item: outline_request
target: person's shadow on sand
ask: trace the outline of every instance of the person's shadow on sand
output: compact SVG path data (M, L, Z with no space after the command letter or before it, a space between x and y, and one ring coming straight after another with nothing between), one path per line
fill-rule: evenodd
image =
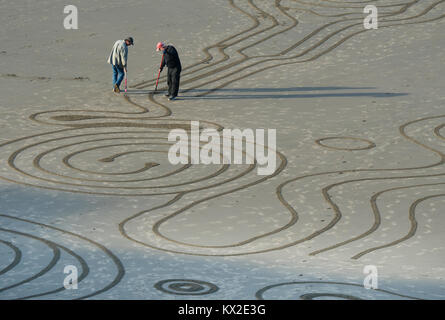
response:
M309 98L340 97L361 97L384 98L404 96L408 95L408 93L374 92L369 90L375 90L375 87L336 87L329 86L325 87L301 87L279 88L227 88L217 89L213 91L210 89L186 89L182 90L176 100L205 99L215 100L234 99L286 99ZM163 94L163 91L143 90L128 90L127 94L148 94L153 93L157 95Z
M184 90L184 94L180 96L185 99L271 99L286 99L309 98L338 97L363 97L384 98L402 96L408 95L408 93L398 93L367 91L370 90L375 90L375 87L293 87L289 88L234 88L232 89L228 88L218 89L208 94L202 95L204 93L210 91L205 89L198 89ZM190 95L190 93L198 93L195 95Z

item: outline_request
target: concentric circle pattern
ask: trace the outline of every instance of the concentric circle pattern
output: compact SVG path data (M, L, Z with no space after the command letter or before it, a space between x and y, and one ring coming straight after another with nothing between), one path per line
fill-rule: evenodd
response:
M198 280L180 279L170 279L161 281L155 284L155 288L160 291L166 293L176 295L189 295L193 296L208 295L213 293L219 290L217 286L211 283Z
M26 219L0 214L2 240L0 242L0 252L2 256L2 261L0 275L0 296L4 299L29 299L33 298L46 299L84 299L93 297L107 291L117 285L125 274L124 266L117 256L104 246L83 236L55 227ZM65 266L72 266L77 269L78 290L66 290L64 284L64 270ZM82 251L89 250L95 254L81 255L74 247L82 247ZM95 282L94 286L83 284ZM6 267L2 268L4 263Z

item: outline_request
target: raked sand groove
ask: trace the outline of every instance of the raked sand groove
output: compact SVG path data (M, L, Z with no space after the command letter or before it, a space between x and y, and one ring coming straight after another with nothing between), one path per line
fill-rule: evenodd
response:
M246 9L241 11L254 20L254 29L266 23L254 16L276 17L272 20L272 27L262 29L249 38L243 37L239 41L227 42L233 38L225 39L217 44L204 49L207 57L199 63L185 68L182 74L182 85L192 83L192 87L188 87L182 91L186 92L209 86L214 87L196 95L202 97L217 89L223 88L234 82L275 67L290 64L312 61L328 53L350 38L368 31L363 28L363 5L357 5L353 8L340 6L334 7L341 11L352 10L347 14L355 14L359 17L353 18L332 19L333 21L317 27L313 30L305 30L303 34L297 33L302 39L286 47L281 48L286 41L283 37L290 31L294 32L292 40L298 30L298 20L287 12L291 11L295 13L306 12L319 16L316 10L319 9L320 3L312 3L313 11L297 6L292 6L293 1L284 7L282 1L276 0L272 9L265 1L260 4L268 7L263 10L254 5L252 1L246 1L256 12L251 13ZM392 27L404 24L421 23L442 19L445 5L443 0L433 1L424 1L415 0L391 5L386 3L384 7L392 7L394 11L381 13L379 24L380 28ZM279 48L274 48L274 52L281 49L278 53L257 55L248 55L245 51L250 48L259 47L272 38L277 38L280 43ZM140 89L154 86L154 80L133 85L136 88ZM222 56L218 59L209 53L213 48L217 48ZM249 27L244 33L248 34L252 31ZM236 6L235 2L230 2L232 6ZM230 55L224 51L230 49ZM241 58L231 58L235 55ZM266 14L266 10L273 11ZM277 24L278 19L283 22ZM201 64L207 64L204 68ZM290 25L283 28L286 24ZM208 63L213 60L217 61Z
M131 214L118 224L121 237L140 245L165 252L198 256L241 256L276 251L310 242L318 248L308 254L318 255L349 246L356 251L351 258L356 259L402 243L415 235L417 227L416 209L423 203L444 197L443 168L445 157L443 150L445 115L415 119L399 127L401 137L438 157L435 162L414 167L360 168L307 174L284 180L280 175L288 164L285 153L267 148L277 156L277 168L270 176L256 176L257 163L250 165L191 165L173 166L167 162L167 152L172 143L166 139L171 129L179 128L189 130L191 119L177 119L169 105L159 101L158 94L151 92L155 79L135 84L123 98L126 110L109 112L88 109L56 110L33 113L29 119L42 125L57 126L56 130L15 139L0 144L1 179L24 186L91 195L118 197L165 197L165 202ZM199 62L184 67L182 81L187 98L206 99L215 91L267 70L281 66L313 61L327 54L353 37L364 33L362 11L365 4L376 4L380 9L379 28L383 29L408 24L420 24L445 18L445 1L279 1L232 0L227 3L250 20L251 26L203 49L206 58ZM0 245L13 251L10 261L0 269L1 296L8 298L62 297L64 290L58 278L52 290L21 295L17 290L32 282L46 281L57 266L69 261L81 269L79 281L86 283L91 277L104 284L98 289L83 285L76 298L88 298L107 291L117 285L124 276L125 266L108 248L86 237L53 226L1 214ZM175 220L202 207L209 209L215 201L273 179L283 179L275 193L289 219L280 226L265 226L258 231L242 234L230 233L224 238L190 241L164 229L167 224L181 231L182 225ZM349 213L336 200L339 189L360 184L369 189L369 213L374 221L368 227L342 239L333 236L329 231L347 228L342 222ZM384 212L378 205L379 198L389 196L397 192L410 192L411 198L406 218L411 225L403 237L385 242L378 238ZM292 188L299 184L318 190L320 200L327 203L333 213L331 219L303 231L299 229L300 211ZM331 152L361 152L377 147L372 138L347 136L318 137L314 144ZM181 284L165 287L167 280L158 282L157 289L169 293L188 293L181 285L188 282L206 294L218 291L217 285L197 280L170 279ZM38 260L39 267L30 274L6 278L14 271L29 265L26 247L41 246L45 253ZM95 255L86 257L71 248L73 244L97 248ZM381 244L359 249L352 245L373 237ZM109 276L105 280L97 272L97 261L105 261ZM224 129L222 124L200 120L201 128ZM300 298L309 299L324 295L323 288L317 293L302 292ZM319 24L308 24L299 17L304 14L314 18ZM258 291L257 298L263 298L274 286L270 286ZM392 292L381 290L380 294L397 295ZM347 283L332 283L339 286L352 286ZM305 284L294 282L275 286ZM352 294L341 298L359 298ZM199 229L208 228L203 222ZM35 230L38 225L43 231Z
M0 244L12 247L15 253L13 263L1 272L2 279L0 291L2 298L9 299L51 298L56 293L58 299L65 298L73 299L73 293L76 299L84 299L93 297L114 287L121 281L125 273L123 264L111 251L102 245L85 237L59 228L28 220L1 214L0 218L4 227L0 228L3 239ZM79 269L78 284L91 278L98 283L103 283L100 289L96 286L80 286L81 290L71 291L68 295L63 284L63 277L57 277L55 272L51 275L50 271L62 270L67 263L71 263ZM50 284L54 289L44 292L38 291L30 293L35 290L35 286L29 288L25 297L20 292L32 281L41 283L46 285ZM85 258L68 248L79 244L87 248L91 247L100 250L95 252L94 256L89 255ZM33 249L42 245L44 251L37 257L30 253L25 255L21 249L29 251L29 244ZM107 273L102 273L97 270L91 270L89 265L98 263L107 269ZM26 268L26 275L19 271L11 275L14 268L22 270L22 263ZM42 257L48 261L39 268ZM53 238L58 240L52 241L47 239ZM104 274L108 276L102 280ZM41 231L35 230L37 226ZM32 270L37 266L36 271ZM32 274L28 275L31 269Z
M265 62L279 60L286 60L305 57L304 60L286 63L293 63L313 60L330 51L349 38L363 32L362 17L356 18L337 20L318 28L300 41L277 54L263 56L269 59L253 63L247 66L242 65L249 60L259 58L259 56L250 57L245 54L245 50L260 45L271 38L291 30L298 25L298 20L288 14L289 7L283 7L281 1L275 1L274 5L281 18L288 18L290 26L270 34L268 32L280 25L278 16L259 8L253 1L247 1L248 8L244 10L233 1L229 1L231 5L235 7L253 20L254 25L245 30L244 34L239 33L203 50L208 56L200 63L184 68L185 84L193 83L202 79L211 78L203 83L184 90L186 92L206 87L221 79L227 78L226 74L215 79L215 74L235 69L228 75L235 75L241 71L256 67ZM428 2L411 1L406 3L386 4L380 7L395 9L381 14L380 27L396 26L395 22L410 23L421 23L443 18L443 10L432 14L431 18L425 20L425 16L429 14L445 1L434 1ZM281 249L310 240L334 227L341 218L341 212L337 205L331 200L328 191L336 185L334 184L323 189L324 198L331 206L336 214L330 223L306 237L278 247L272 250ZM364 172L381 172L398 171L431 168L443 164L443 154L439 151L431 148L414 140L414 142L438 154L442 158L439 163L422 167L414 168L386 169L363 169L350 170L355 173ZM278 230L282 231L288 229L298 221L297 211L291 207L281 194L282 188L289 183L307 177L298 177L282 184L277 190L278 197L292 215L288 224ZM234 45L238 45L241 41L246 42L249 38L246 34L253 33L252 38L262 34L262 38L235 50L236 55L242 57L231 62L232 58L224 51ZM358 236L327 248L318 250L311 254L316 254L339 247L364 238L370 234L378 228L377 222L369 230ZM341 11L353 9L363 10L363 5L346 6L340 5L333 6L321 3L294 2L315 7L334 7ZM308 48L304 46L330 26L341 27L336 31L330 33ZM272 57L281 57L300 47L303 47L303 52L290 58L270 59ZM258 30L262 23L257 17L258 15L269 21L270 25ZM213 48L217 48L222 57L218 60L209 53ZM342 37L333 44L325 48L327 42L342 33ZM253 71L248 75L251 75L282 64L282 63ZM139 89L145 88L153 84L145 82L134 86ZM325 16L311 9L298 8L298 10L308 11L314 15ZM349 12L331 16L335 17L356 14L361 15L361 12ZM355 150L364 150L375 146L373 142L365 140L369 145ZM198 90L198 96L205 96L213 90ZM342 32L354 28L359 28L359 31L343 35ZM394 177L387 178L392 180L396 179L424 177L420 176ZM342 139L342 137L329 137L316 140L319 145L322 141L335 138ZM266 252L271 249L245 252L242 254ZM245 77L239 77L235 80L225 82L220 88ZM323 48L322 54L313 55L314 51L319 50L319 46ZM206 72L193 76L190 80L189 75L198 73L204 70ZM360 181L376 180L382 178L367 178ZM335 174L340 172L329 172L315 175ZM437 174L426 177L440 177L442 174ZM424 21L411 21L422 17ZM346 137L353 140L360 140L360 138ZM241 37L238 41L233 41L234 37ZM362 253L353 257L355 258L362 257ZM353 150L347 147L343 148L336 149ZM255 9L253 13L247 9ZM238 244L246 244L249 242L242 242ZM203 62L207 66L200 66ZM344 27L345 21L349 24ZM411 139L401 132L406 138ZM159 233L156 228L154 233ZM312 55L308 59L306 55ZM344 169L341 173L347 173ZM175 242L179 244L185 243Z
M265 287L257 291L256 298L260 300L269 300L274 298L274 291L279 292L282 297L282 290L288 295L285 299L290 299L311 300L322 297L329 298L353 300L370 299L372 295L377 297L377 299L398 299L402 298L406 299L419 300L419 298L400 294L381 289L367 290L361 285L349 283L322 281L297 281L293 282L281 283ZM350 292L350 294L346 294L343 292ZM373 291L370 296L369 291Z

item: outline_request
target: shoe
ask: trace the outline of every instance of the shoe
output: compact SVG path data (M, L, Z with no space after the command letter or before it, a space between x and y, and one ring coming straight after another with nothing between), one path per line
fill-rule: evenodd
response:
M120 93L120 90L118 86L117 87L117 83L114 88L114 92L116 93Z
M170 97L170 94L166 93L168 94L165 94L165 97Z
M173 96L168 99L169 100L171 101L176 99L176 96Z

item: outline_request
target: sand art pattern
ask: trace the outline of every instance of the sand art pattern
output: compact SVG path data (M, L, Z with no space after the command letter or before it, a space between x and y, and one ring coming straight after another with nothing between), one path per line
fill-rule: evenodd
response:
M358 230L355 236L331 241L328 247L320 246L309 255L319 255L372 237L379 244L360 249L350 258L356 259L397 245L413 237L417 229L416 208L422 203L445 197L442 166L445 159L443 151L445 116L433 116L413 120L400 126L400 135L412 143L437 156L437 161L416 167L398 168L355 169L312 173L284 180L279 176L287 166L286 153L268 149L277 155L277 169L269 176L256 176L257 164L208 166L191 164L175 166L168 163L167 152L172 143L167 140L168 131L175 128L189 129L191 119L176 119L171 109L150 90L155 83L154 79L135 84L123 98L123 108L135 111L106 112L98 110L56 110L32 114L29 119L43 125L59 126L57 130L20 138L0 144L1 151L1 179L25 186L92 195L128 197L163 197L163 203L129 215L118 227L123 240L166 252L199 256L237 256L270 252L299 245L323 237L328 240L334 227L347 228L342 219L348 212L342 208L338 191L344 188L369 188L369 213L374 221L366 230ZM207 57L196 64L185 66L182 77L183 93L198 99L208 99L212 93L233 83L279 66L309 62L327 54L351 38L363 33L363 4L377 4L380 9L379 28L431 22L445 17L445 0L437 1L402 0L382 1L309 1L287 0L279 1L229 0L228 4L253 21L251 26L203 49ZM63 286L48 292L33 292L28 295L15 294L14 290L36 281L44 281L59 264L70 261L81 269L79 281L99 281L104 284L100 290L89 290L87 286L76 294L79 299L95 296L117 285L124 275L125 266L108 248L83 236L41 223L1 214L0 246L11 249L15 255L8 264L0 270L0 279L7 279L7 285L0 288L0 294L6 298L31 298L55 295L63 299ZM181 237L181 216L191 215L194 209L211 210L213 201L230 194L239 192L273 178L283 180L274 192L288 218L288 222L277 227L264 223L259 233L244 236L234 230L232 240L214 238L190 240ZM378 201L384 197L403 198L409 196L409 208L406 215L411 227L402 238L387 242L378 237L383 213ZM297 230L301 213L294 190L299 187L317 191L320 201L329 205L330 219L309 229ZM197 280L170 279L158 282L154 288L167 293L181 295L205 295L218 291L217 285ZM361 152L374 148L376 144L366 137L334 137L317 137L314 143L333 152L342 151ZM32 246L43 246L48 264L31 273L22 270L30 258L22 253ZM330 295L324 291L330 283L321 281L318 292L302 291L298 298L309 299ZM314 29L298 19L302 12L312 15L320 24ZM277 284L260 290L255 297L262 299L277 286L306 284L302 282ZM222 130L224 125L199 119L201 127ZM96 273L97 261L105 261L107 278ZM94 254L82 255L81 246L94 248ZM362 297L358 293L335 297L353 299ZM332 283L338 286L355 286L347 283ZM383 290L375 294L397 295ZM276 40L280 42L279 48L270 44ZM14 277L8 277L13 270L18 272ZM205 222L197 228L205 231Z

